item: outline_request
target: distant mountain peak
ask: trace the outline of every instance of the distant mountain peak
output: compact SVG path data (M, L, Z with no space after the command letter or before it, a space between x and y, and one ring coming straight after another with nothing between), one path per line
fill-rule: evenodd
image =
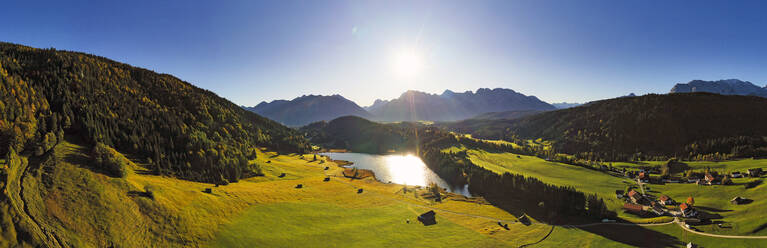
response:
M681 93L706 92L727 95L752 95L764 97L767 97L767 87L760 87L748 81L744 81L737 79L728 79L724 80L711 81L699 80L693 80L687 83L680 83L675 85L670 91L670 93Z
M246 109L289 126L300 126L319 121L330 120L343 116L352 115L367 118L371 117L370 113L353 102L338 94L335 94L326 96L309 94L294 98L293 100L275 100L269 103L263 102L253 107L246 107Z

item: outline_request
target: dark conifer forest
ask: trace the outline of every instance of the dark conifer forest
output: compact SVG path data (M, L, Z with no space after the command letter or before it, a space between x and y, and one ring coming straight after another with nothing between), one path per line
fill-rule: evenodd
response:
M47 152L66 135L75 135L92 144L101 143L143 161L154 173L207 182L235 181L258 170L258 166L249 162L256 154L254 149L261 146L279 151L292 152L307 151L309 147L304 138L293 130L243 109L211 92L194 86L170 75L157 73L100 57L82 53L33 48L0 42L0 147L0 154L11 152L41 155Z

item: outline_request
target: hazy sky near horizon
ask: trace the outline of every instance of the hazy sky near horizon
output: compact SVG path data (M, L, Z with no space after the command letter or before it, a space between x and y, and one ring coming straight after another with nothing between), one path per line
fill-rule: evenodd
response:
M238 104L251 106L263 101L294 98L306 94L340 94L366 107L376 99L392 99L409 89L437 93L448 89L458 92L480 88L509 88L551 102L582 102L636 93L666 93L675 84L697 79L710 80L737 78L763 86L767 83L767 1L512 1L141 1L10 1L0 4L3 26L0 30L0 40L37 47L82 51L176 76L195 85L212 91Z

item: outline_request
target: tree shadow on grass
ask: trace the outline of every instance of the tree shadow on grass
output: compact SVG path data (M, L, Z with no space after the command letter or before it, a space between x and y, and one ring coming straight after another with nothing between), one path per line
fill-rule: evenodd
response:
M560 225L565 228L576 228L605 238L617 242L627 245L637 247L677 247L686 244L674 236L673 236L637 225L601 224L583 227L577 225L599 223L599 221L582 217L558 217L554 214L546 213L534 205L526 206L526 202L520 200L500 201L497 199L486 199L487 201L511 214L518 216L527 215L540 222L551 225ZM619 219L618 222L624 222Z
M763 182L763 180L754 180L747 183L745 183L745 189L749 189L754 188L762 184Z
M754 234L759 232L765 229L767 229L767 223L765 223L752 230L751 233L755 233Z
M730 212L734 210L719 209L707 207L701 206L697 206L696 208L700 210L702 210L706 212L712 212L716 213L725 212Z
M684 245L685 243L676 237L660 232L656 231L637 225L611 225L600 225L584 227L578 227L578 229L598 235L610 240L635 247L676 247Z
M151 198L151 194L147 192L141 191L129 191L128 194L128 196L135 197L144 197Z

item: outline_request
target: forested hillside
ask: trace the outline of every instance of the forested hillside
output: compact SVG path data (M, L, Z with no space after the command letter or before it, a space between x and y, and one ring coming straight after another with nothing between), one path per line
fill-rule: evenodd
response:
M102 143L146 162L156 173L207 182L232 181L258 169L247 161L255 155L256 146L264 146L281 151L303 151L309 148L303 137L289 128L245 110L207 90L201 89L170 75L157 73L100 57L81 53L41 49L0 42L0 154L5 157L8 152L41 155L48 151L67 134L79 136L91 144Z
M314 143L330 148L337 148L348 149L355 152L372 153L385 153L391 150L400 152L405 151L415 151L416 143L415 135L417 123L397 123L383 124L374 122L355 116L345 116L333 120L329 122L316 122L301 128L299 131L307 136Z
M665 158L674 156L687 159L704 160L722 159L733 157L767 156L767 99L751 96L730 96L705 93L688 94L649 95L634 97L624 97L594 102L580 107L547 112L515 120L463 121L446 125L448 129L471 134L475 137L516 141L541 138L552 141L557 151L580 156L589 159L619 160Z

